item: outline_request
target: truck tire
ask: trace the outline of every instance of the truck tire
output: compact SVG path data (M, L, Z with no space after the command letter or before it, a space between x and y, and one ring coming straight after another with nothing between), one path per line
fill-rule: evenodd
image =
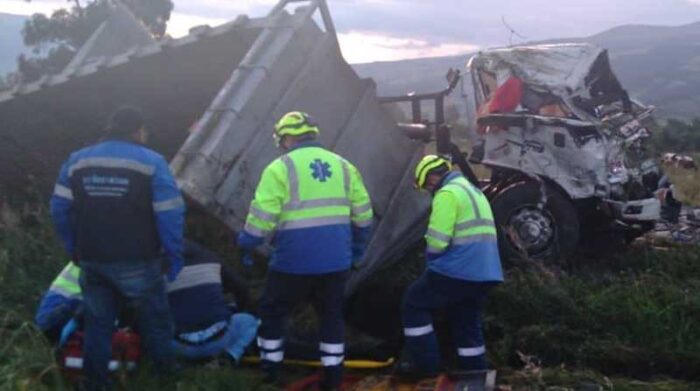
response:
M530 181L525 181L512 184L495 194L491 199L491 203L498 232L499 250L504 263L517 264L531 259L553 265L559 265L574 252L579 240L579 221L577 213L572 201L558 190L545 184L546 202L541 209L538 205L541 201L541 195L540 184Z

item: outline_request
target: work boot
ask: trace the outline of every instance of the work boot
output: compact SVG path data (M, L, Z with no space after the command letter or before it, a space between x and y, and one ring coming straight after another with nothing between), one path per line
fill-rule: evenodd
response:
M435 370L427 371L420 368L416 366L413 362L409 361L400 361L394 366L392 374L395 378L399 380L403 380L409 382L417 382L421 380L435 378L440 374L439 370Z
M279 385L279 380L278 365L272 365L268 363L262 363L261 367L263 374L263 382L267 384L274 385Z

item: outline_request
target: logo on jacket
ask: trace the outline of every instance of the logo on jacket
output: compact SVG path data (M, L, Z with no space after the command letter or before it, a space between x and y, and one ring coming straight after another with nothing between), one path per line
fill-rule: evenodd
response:
M321 182L326 182L326 180L332 176L332 172L331 172L329 163L323 161L319 159L315 159L310 165L312 172L312 177L317 180Z

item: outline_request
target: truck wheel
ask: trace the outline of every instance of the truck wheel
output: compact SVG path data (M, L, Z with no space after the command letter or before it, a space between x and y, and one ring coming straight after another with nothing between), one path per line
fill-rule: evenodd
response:
M575 207L568 197L550 186L545 186L547 201L542 208L538 207L541 197L539 184L532 182L520 182L509 186L492 197L491 203L498 232L499 249L504 262L517 263L527 260L536 260L551 264L558 264L572 254L576 247L579 239L579 222Z

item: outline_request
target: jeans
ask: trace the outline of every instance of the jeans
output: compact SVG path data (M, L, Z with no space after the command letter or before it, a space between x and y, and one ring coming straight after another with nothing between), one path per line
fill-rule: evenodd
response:
M85 311L84 369L88 389L101 389L108 383L108 363L111 357L111 340L120 307L129 302L134 308L144 351L152 361L156 370L162 374L169 371L173 363L173 357L171 346L174 331L166 292L161 260L136 260L115 262L81 262L82 271L80 281L84 301Z
M486 370L485 348L481 322L482 309L488 290L495 284L490 282L473 282L455 279L431 271L427 271L410 286L404 295L402 310L406 347L419 370L430 373L438 371L440 367L440 357L438 343L433 327L432 311L445 308L453 339L456 345L457 365L459 370Z
M214 357L223 352L227 352L234 361L239 362L246 348L254 340L258 327L258 320L250 314L244 313L239 313L231 316L224 334L217 337L204 340L199 343L187 343L177 338L172 342L173 349L176 356L188 359L200 359Z

